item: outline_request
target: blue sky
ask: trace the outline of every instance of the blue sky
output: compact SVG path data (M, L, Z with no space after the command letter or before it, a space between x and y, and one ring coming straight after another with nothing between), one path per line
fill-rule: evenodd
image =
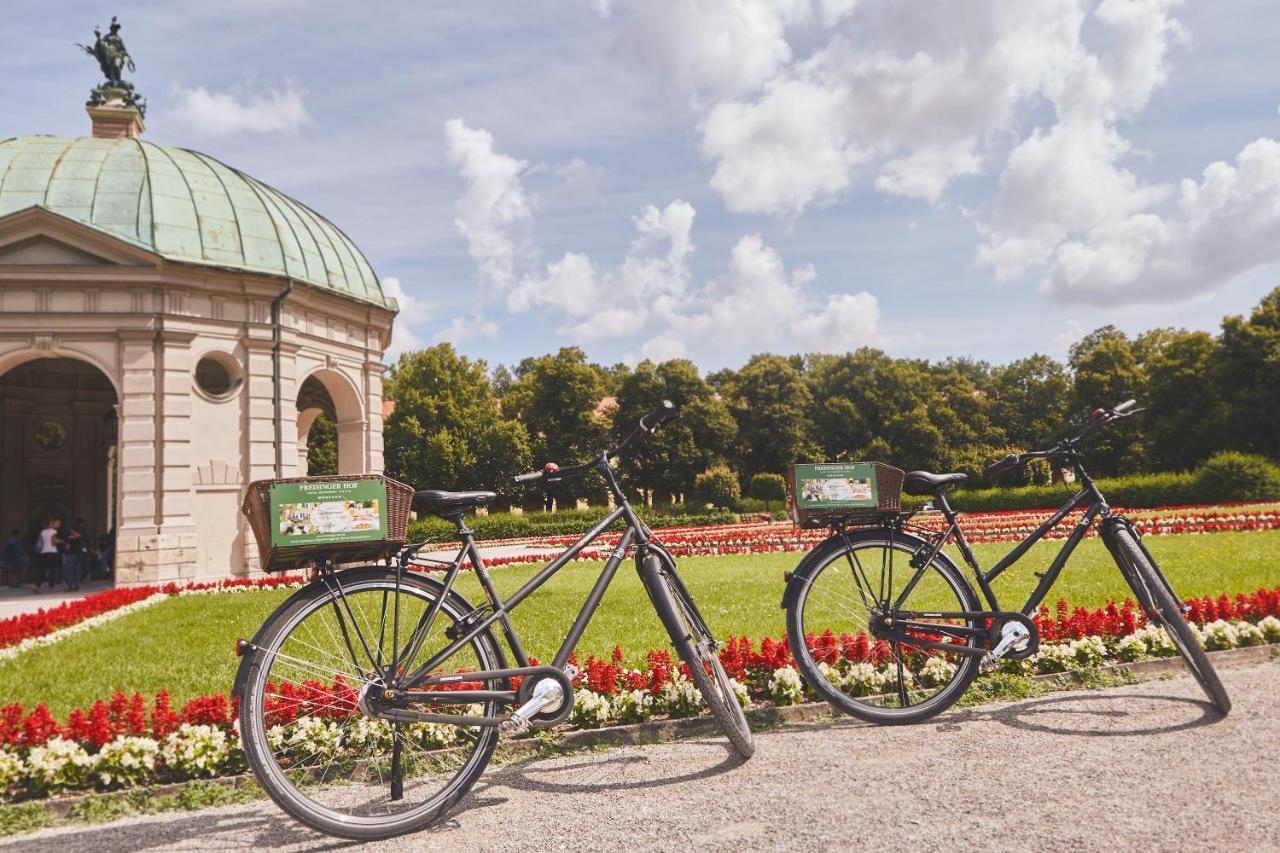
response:
M576 343L602 362L687 354L706 370L740 363L753 352L841 351L868 343L902 356L971 356L1000 362L1039 351L1061 357L1078 334L1108 322L1134 332L1161 325L1214 329L1224 314L1245 312L1277 283L1280 225L1280 55L1274 50L1280 7L1269 2L1174 3L1163 0L1013 0L971 3L962 17L947 0L585 0L419 4L300 2L54 4L16 0L0 33L0 74L9 84L3 135L88 132L81 105L98 72L74 47L117 13L139 70L132 78L149 100L147 139L202 150L312 205L349 232L405 304L397 347L447 340L494 365Z

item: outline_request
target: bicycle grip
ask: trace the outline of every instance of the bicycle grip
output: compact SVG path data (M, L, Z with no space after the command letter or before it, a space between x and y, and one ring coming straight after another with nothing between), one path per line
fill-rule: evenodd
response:
M1133 410L1137 405L1136 399L1129 399L1119 404L1112 409L1114 413L1123 415Z
M651 432L663 423L677 415L678 409L669 399L664 401L640 419L640 427L645 430Z
M1021 457L1017 454L1007 454L1006 456L994 463L986 467L984 471L984 476L989 477L1011 470L1019 465L1021 461Z

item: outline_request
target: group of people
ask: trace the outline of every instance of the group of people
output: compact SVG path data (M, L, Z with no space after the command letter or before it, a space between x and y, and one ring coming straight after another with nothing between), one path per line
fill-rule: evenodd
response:
M35 536L24 536L21 530L14 529L0 554L0 564L9 587L17 587L25 580L37 594L45 584L51 592L59 583L65 584L67 591L79 589L82 581L109 577L112 570L112 536L105 532L95 541L89 536L84 518L77 518L73 524L64 527L60 518L52 517L47 520L41 530Z

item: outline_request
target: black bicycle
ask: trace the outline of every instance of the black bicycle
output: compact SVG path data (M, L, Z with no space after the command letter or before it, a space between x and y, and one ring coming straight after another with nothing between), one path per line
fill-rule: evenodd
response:
M847 519L834 519L832 535L809 552L789 578L783 600L792 654L807 682L833 706L851 715L876 723L913 723L936 715L959 699L982 668L993 668L1000 659L1025 659L1039 651L1039 634L1031 617L1048 594L1073 551L1097 521L1101 537L1142 608L1155 623L1162 625L1203 689L1223 715L1232 705L1213 667L1185 619L1185 609L1129 519L1116 515L1084 468L1080 448L1085 439L1099 428L1140 411L1131 399L1109 410L1098 408L1082 431L1046 450L1009 455L987 468L988 476L1008 471L1037 458L1071 466L1080 489L1071 499L986 573L979 567L946 495L947 489L967 479L964 473L909 472L902 483L905 494L930 496L947 523L940 532L910 527L911 512L884 516L873 527L851 528ZM1020 611L1002 611L990 583L1072 512L1083 507L1082 516ZM988 607L984 608L956 564L941 549L953 541L972 571ZM855 644L854 657L869 660L848 667L845 646Z
M385 565L338 571L331 562L317 564L318 579L294 594L268 618L251 642L238 641L241 660L234 692L239 701L241 735L250 768L267 793L290 815L315 829L341 837L370 840L413 831L438 819L468 791L493 755L500 731L516 734L565 722L573 710L575 669L568 660L623 560L631 553L649 596L691 678L737 753L744 759L753 755L753 738L730 681L716 654L717 644L677 572L675 562L633 510L610 465L610 460L675 414L668 401L645 416L618 447L577 466L560 467L550 463L541 471L515 477L515 484L553 483L595 472L604 479L617 508L504 601L499 598L464 516L496 498L493 492L418 491L412 508L454 521L461 546L452 562L434 561L445 573L442 581L411 570L423 545L408 546ZM553 660L544 666L531 663L510 620L510 612L619 519L626 527ZM488 599L476 607L453 589L459 573L469 561ZM510 666L493 630L498 625L516 665Z

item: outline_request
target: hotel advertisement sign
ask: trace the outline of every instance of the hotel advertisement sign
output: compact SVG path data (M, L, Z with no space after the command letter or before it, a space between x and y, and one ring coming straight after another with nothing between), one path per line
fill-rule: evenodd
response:
M270 488L270 505L273 547L356 543L382 540L387 537L387 491L385 482L380 479L352 479L348 480L319 480L311 482L275 483Z

